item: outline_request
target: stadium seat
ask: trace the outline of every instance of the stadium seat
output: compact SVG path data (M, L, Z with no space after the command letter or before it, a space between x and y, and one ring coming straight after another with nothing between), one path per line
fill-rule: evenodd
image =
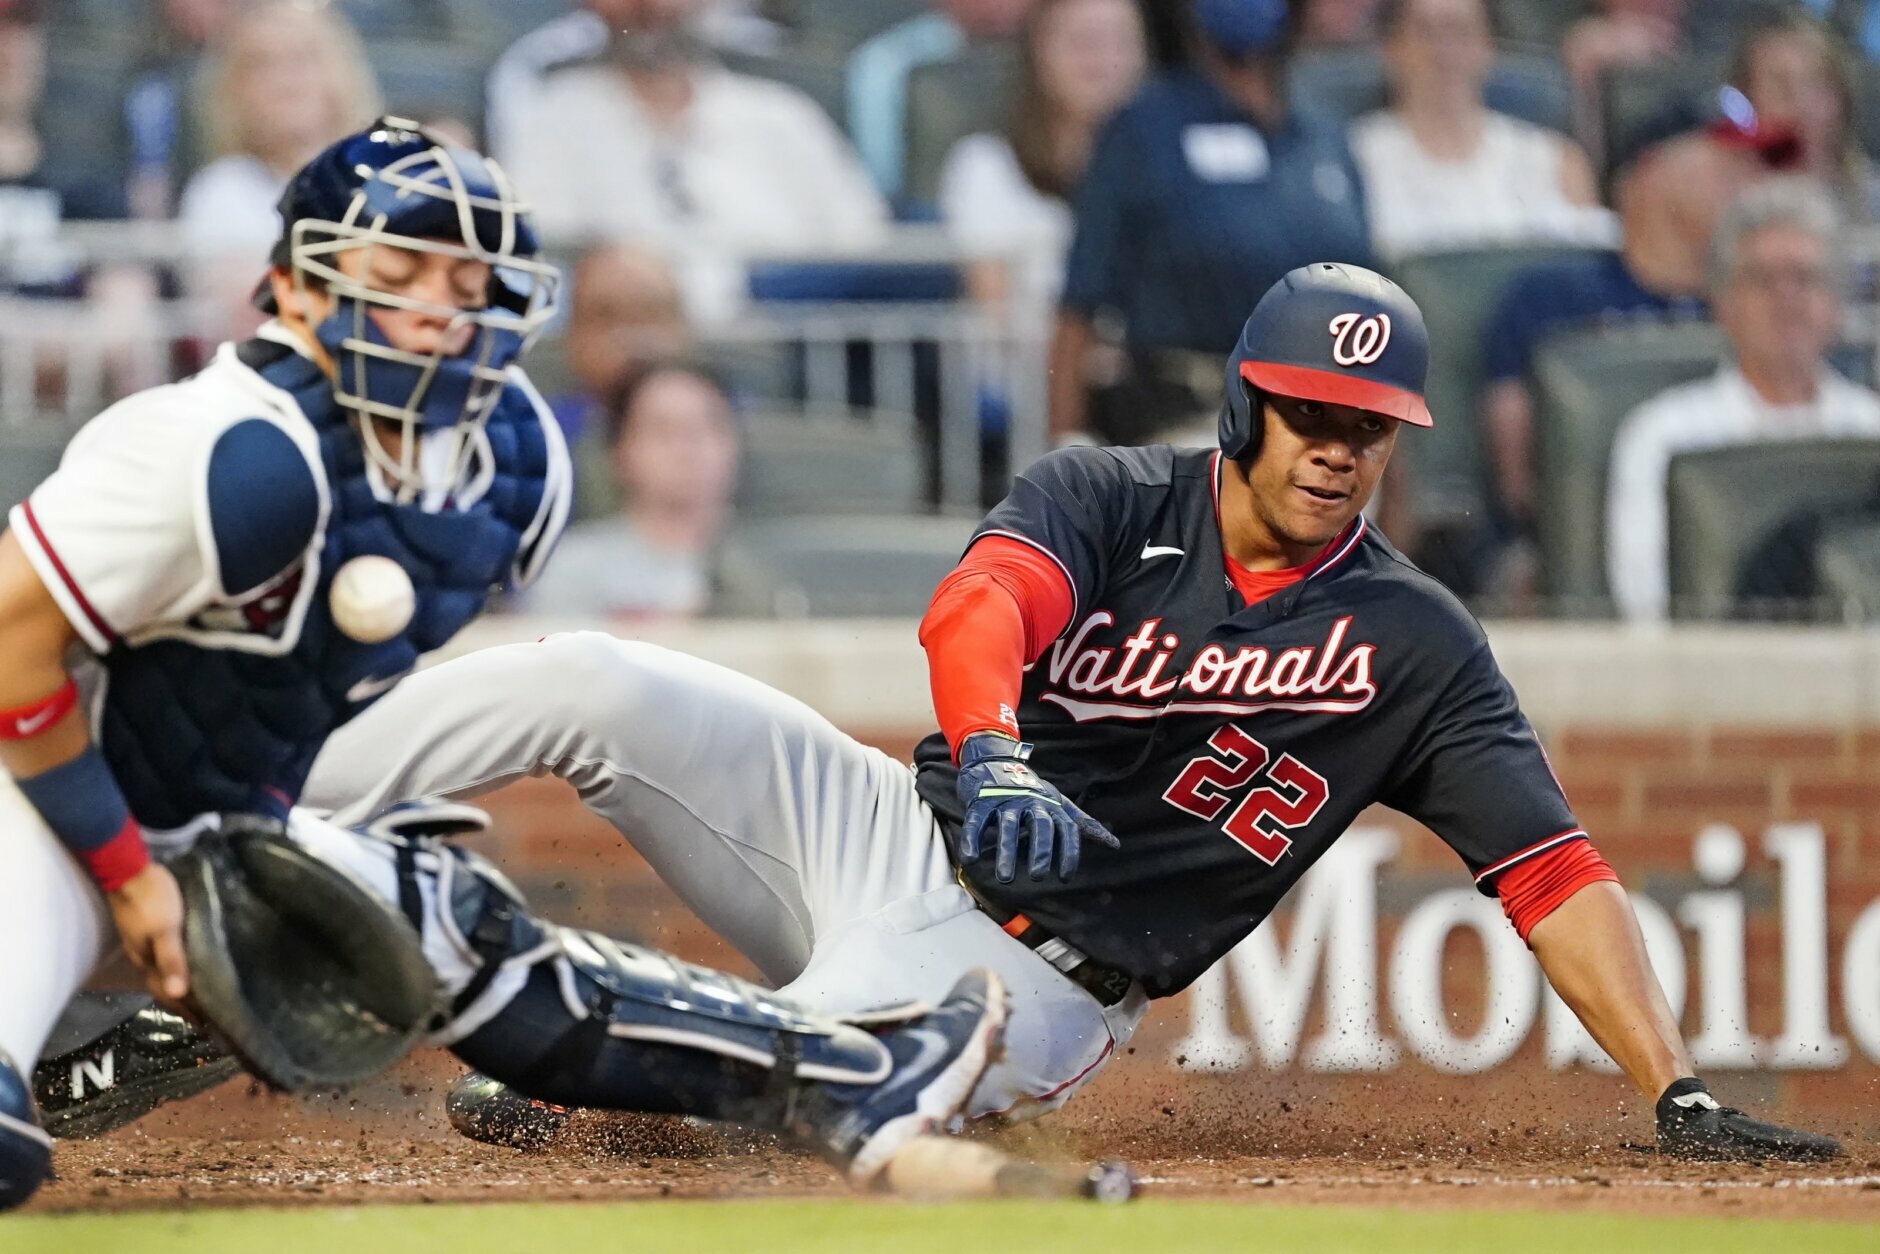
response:
M1817 584L1826 607L1840 619L1870 624L1880 622L1880 519L1869 517L1829 526L1815 552Z
M740 517L810 514L914 514L925 509L923 494L925 475L912 418L886 413L865 417L842 414L771 414L755 416L744 425L744 462L737 499Z
M1300 54L1288 72L1289 95L1294 103L1345 121L1386 106L1388 87L1380 55L1372 49L1338 49ZM1484 94L1490 107L1540 126L1564 132L1571 130L1571 86L1556 57L1540 53L1503 50L1499 55Z
M973 521L963 518L843 515L768 519L735 532L733 540L763 563L778 584L776 611L780 616L917 616L923 612L934 589L956 563L973 529Z
M1619 425L1636 406L1671 387L1711 373L1725 354L1722 331L1707 322L1575 331L1552 337L1541 346L1535 361L1539 537L1544 585L1563 611L1578 617L1611 612L1605 565L1605 505L1610 452Z
M1673 617L1683 619L1715 619L1733 616L1735 591L1749 560L1811 561L1812 553L1777 554L1770 543L1778 529L1809 514L1827 515L1868 509L1880 495L1880 440L1837 439L1741 445L1680 455L1672 460L1667 481L1668 554ZM1849 546L1862 532L1858 528L1835 536L1838 569L1858 587L1863 564L1871 578L1875 565L1874 550L1850 553Z
M70 434L63 430L44 432L31 428L0 428L0 517L28 495L35 487L56 469Z
M939 178L947 155L958 140L975 133L1000 129L1011 107L1020 65L1016 46L992 45L971 49L961 57L916 68L909 77L907 107L906 197L931 202L937 194Z
M779 0L773 7L778 18L793 28L800 38L831 42L851 49L868 38L930 9L929 0Z
M1485 323L1511 276L1531 266L1582 252L1553 246L1451 252L1407 258L1397 264L1393 275L1421 306L1433 348L1425 394L1436 424L1399 442L1397 455L1406 460L1419 518L1434 525L1455 524L1468 517L1480 518L1486 501L1486 479L1479 421L1480 355Z
M1566 31L1585 11L1583 0L1495 0L1491 7L1499 37L1512 42L1558 48Z
M489 56L494 57L523 35L579 7L580 0L440 0L450 15L451 29L458 37L475 42Z
M452 6L445 0L333 0L334 6L369 44L380 39L424 39L433 43L454 34Z

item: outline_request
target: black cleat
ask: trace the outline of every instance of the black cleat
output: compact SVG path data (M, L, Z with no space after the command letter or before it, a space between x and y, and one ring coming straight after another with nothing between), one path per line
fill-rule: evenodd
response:
M34 1068L33 1085L45 1129L54 1137L65 1139L95 1137L139 1119L164 1103L187 1098L222 1083L240 1072L240 1063L222 1047L185 1020L151 1004L83 1046L43 1060Z
M1007 995L1001 978L989 968L979 968L962 977L936 1009L882 1034L893 1063L887 1077L872 1085L822 1083L805 1086L790 1105L787 1131L845 1170L852 1184L870 1186L898 1151L915 1138L941 1130L963 1108L982 1076L999 1054L1008 1012Z
M1660 1152L1678 1158L1713 1161L1773 1161L1810 1162L1839 1158L1843 1152L1841 1145L1830 1137L1755 1120L1740 1110L1722 1106L1714 1100L1701 1080L1691 1077L1673 1082L1656 1104L1657 1139Z
M459 1077L451 1086L445 1103L450 1125L467 1138L488 1144L521 1149L541 1149L568 1125L572 1113L570 1108L525 1097L511 1088L474 1070Z

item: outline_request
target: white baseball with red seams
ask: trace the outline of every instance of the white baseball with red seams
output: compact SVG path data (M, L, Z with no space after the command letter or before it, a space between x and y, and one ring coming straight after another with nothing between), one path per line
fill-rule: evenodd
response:
M347 636L362 643L375 644L390 640L406 628L416 610L416 593L409 575L397 561L383 555L366 555L349 560L334 574L329 591L329 608L336 627Z
M918 794L910 767L848 736L805 704L744 675L684 654L599 633L577 633L477 652L410 677L333 737L316 762L302 800L348 827L407 799L473 797L519 778L553 773L626 837L681 900L800 1005L827 1013L857 1012L918 998L935 1005L967 970L986 965L1003 977L1012 999L1003 1058L989 1069L967 1105L968 1116L1030 1117L1062 1106L1132 1034L1148 1006L1139 985L1108 1009L978 910L953 873L935 816ZM491 699L526 692L528 700Z

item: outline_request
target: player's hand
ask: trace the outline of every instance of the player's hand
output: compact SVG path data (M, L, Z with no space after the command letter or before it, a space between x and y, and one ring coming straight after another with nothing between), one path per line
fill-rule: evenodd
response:
M106 897L125 953L143 975L150 993L167 1006L178 1006L188 994L188 974L182 938L183 904L179 887L169 870L154 861Z
M1016 875L1021 837L1029 837L1029 873L1032 880L1044 879L1054 866L1061 881L1070 879L1079 865L1082 840L1087 837L1114 848L1120 847L1117 837L1036 774L1026 762L1031 747L998 733L982 732L967 736L960 746L957 794L966 810L957 850L962 864L979 858L987 830L992 829L995 851L995 874L1001 883L1011 883Z
M1675 1081L1656 1102L1657 1143L1660 1152L1686 1159L1816 1161L1839 1157L1843 1153L1840 1144L1827 1136L1778 1126L1752 1119L1742 1111L1718 1105L1701 1079L1689 1077Z

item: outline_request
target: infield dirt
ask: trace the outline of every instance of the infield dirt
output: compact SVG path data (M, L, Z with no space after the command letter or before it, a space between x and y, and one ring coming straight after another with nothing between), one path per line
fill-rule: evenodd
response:
M1845 1220L1880 1225L1880 1145L1853 1137L1841 1162L1804 1167L1672 1163L1648 1151L1650 1120L1617 1104L1569 1124L1554 1107L1548 1119L1515 1119L1438 1094L1423 1110L1297 1100L1283 1086L1194 1078L1166 1092L1123 1070L1050 1119L992 1135L1006 1148L1045 1161L1128 1159L1153 1196L1378 1207L1553 1210ZM844 1195L849 1188L824 1164L761 1138L732 1138L678 1120L582 1114L545 1151L527 1152L479 1145L458 1137L442 1118L442 1093L453 1067L435 1056L406 1065L389 1083L348 1095L296 1100L256 1093L242 1080L96 1141L59 1143L55 1178L30 1206L40 1213L188 1207L739 1197L782 1198Z

